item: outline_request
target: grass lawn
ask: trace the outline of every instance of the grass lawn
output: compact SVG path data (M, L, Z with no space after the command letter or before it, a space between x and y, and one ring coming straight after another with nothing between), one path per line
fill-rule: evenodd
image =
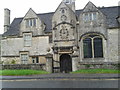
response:
M7 76L20 76L33 75L45 74L49 74L50 73L45 71L39 70L0 70L0 75ZM96 73L100 74L99 73L103 74L101 73L106 74L115 74L120 73L120 70L104 69L82 69L74 72L70 72L74 74L80 73L83 74L98 74Z
M116 70L108 69L82 69L74 72L70 72L75 74L76 73L89 74L95 74L99 73L104 74L115 74L120 73L120 70Z
M33 75L44 74L48 74L50 73L45 71L39 70L0 70L0 75L7 76L20 76L29 75Z

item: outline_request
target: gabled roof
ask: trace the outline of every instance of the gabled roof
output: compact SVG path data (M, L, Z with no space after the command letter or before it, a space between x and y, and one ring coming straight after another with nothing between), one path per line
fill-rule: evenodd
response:
M24 17L24 18L28 16L30 12L31 13L32 13L33 16L36 16L37 15L32 8L30 8Z
M55 11L53 15L54 17L54 15L59 9L63 4L67 9L68 7L70 11L74 13L75 13L67 4L62 1L59 5Z
M119 27L118 23L116 19L119 15L120 17L120 13L117 11L120 10L120 7L116 6L112 7L106 7L98 8L102 13L106 15L107 19L107 24L109 28L115 27ZM19 28L20 22L21 22L23 18L15 18L11 24L10 29L2 35L5 36L15 36L19 34ZM55 12L51 12L51 13L37 14L39 18L40 16L41 21L45 23L46 26L45 31L46 32L51 32L52 30L52 17L54 13ZM79 16L80 14L83 10L76 10L76 16Z
M86 5L83 10L83 12L94 11L98 10L98 9L90 0Z

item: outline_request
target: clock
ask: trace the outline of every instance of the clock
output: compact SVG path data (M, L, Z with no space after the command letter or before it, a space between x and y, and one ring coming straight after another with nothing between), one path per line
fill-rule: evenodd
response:
M67 20L67 16L63 15L61 17L61 21L63 21L63 22Z

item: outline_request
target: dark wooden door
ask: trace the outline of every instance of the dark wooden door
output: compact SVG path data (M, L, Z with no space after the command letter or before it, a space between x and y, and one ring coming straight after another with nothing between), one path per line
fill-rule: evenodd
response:
M67 54L64 54L60 56L60 72L61 72L64 73L62 72L68 73L72 71L72 61L71 56Z

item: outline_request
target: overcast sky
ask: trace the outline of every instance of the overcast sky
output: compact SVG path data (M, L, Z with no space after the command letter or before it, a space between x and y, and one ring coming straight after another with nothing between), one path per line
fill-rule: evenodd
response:
M1 35L4 31L3 25L4 23L4 8L7 8L11 10L11 22L12 22L14 18L23 17L24 17L27 12L30 9L28 8L32 8L36 13L43 13L54 12L57 8L61 2L63 0L1 0L0 5L0 18L1 16L0 25L0 33ZM103 7L101 6L107 7L112 6L116 6L118 5L118 1L120 1L120 0L76 0L76 9L83 9L88 2L90 1L94 3L97 7Z

